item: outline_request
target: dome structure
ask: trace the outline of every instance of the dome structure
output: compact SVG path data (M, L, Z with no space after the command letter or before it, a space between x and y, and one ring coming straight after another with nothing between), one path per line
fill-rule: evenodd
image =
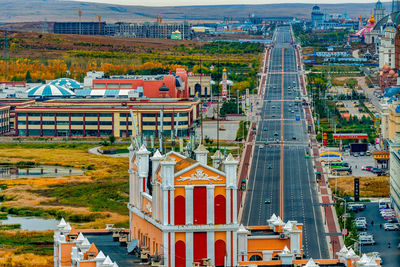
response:
M375 19L373 15L372 13L368 21L368 24L372 25L375 24Z
M53 81L49 83L52 84L59 86L62 86L68 89L75 90L73 89L78 89L82 88L82 85L80 83L73 79L67 78L60 78Z
M169 88L167 86L163 85L159 88L160 93L161 92L169 92Z
M43 85L37 86L27 90L26 92L28 93L28 97L66 97L75 96L75 93L68 89L62 86L60 86L53 84L45 84Z
M380 0L378 0L375 6L375 9L383 9L384 8L383 5Z
M320 9L321 8L317 5L313 6L312 10L315 11L319 11Z
M393 24L396 25L400 25L400 12L398 11L397 11L383 17L381 20L377 21L376 20L376 25L374 26L374 30L381 30L381 28L384 28L386 23L390 22L389 20L389 16Z
M383 71L386 72L390 71L390 66L387 64L386 63L383 67Z

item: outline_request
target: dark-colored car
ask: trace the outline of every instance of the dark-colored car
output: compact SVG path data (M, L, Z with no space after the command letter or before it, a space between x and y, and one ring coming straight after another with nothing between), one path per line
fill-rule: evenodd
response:
M266 204L270 204L271 202L272 201L268 198L266 198L264 203Z
M267 127L264 127L263 130L266 131L267 131Z

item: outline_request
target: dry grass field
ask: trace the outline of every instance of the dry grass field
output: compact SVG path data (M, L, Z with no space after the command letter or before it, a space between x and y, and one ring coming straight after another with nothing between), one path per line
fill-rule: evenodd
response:
M389 181L389 176L381 176L377 177L358 177L360 180L360 197L386 197L390 194ZM342 177L337 179L337 188L339 195L343 195L354 196L354 177ZM332 190L335 190L336 178L328 179Z

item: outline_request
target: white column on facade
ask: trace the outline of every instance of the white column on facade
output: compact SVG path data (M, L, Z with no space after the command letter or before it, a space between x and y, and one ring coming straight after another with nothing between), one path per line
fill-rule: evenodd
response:
M137 202L136 204L139 209L142 210L142 196L141 192L144 190L142 190L143 186L143 178L139 176L138 175L136 179L137 181L137 187L138 187L136 191L137 193Z
M186 232L186 267L192 267L193 262L194 258L193 253L193 232Z
M163 221L162 220L163 225L168 225L168 191L164 186L162 189L163 192L162 195L163 200L162 205Z
M171 260L171 266L175 266L175 233L171 232L173 233L170 233L171 237L171 246L170 244L171 257L170 262Z
M185 188L186 192L184 193L186 194L185 203L186 223L188 225L192 225L193 223L193 188L195 188L191 185L187 185Z
M226 266L234 266L231 263L231 233L232 232L228 231L226 233L226 252L227 250L226 257Z
M164 258L164 262L167 266L168 262L168 258L169 254L168 252L169 248L168 239L168 232L163 232L163 248Z
M133 173L131 169L130 168L128 172L129 174L129 203L130 205L134 205L134 195L135 197L134 193L135 191L134 182L134 177Z
M232 200L233 205L232 209L233 213L232 214L233 218L232 219L233 223L237 224L238 223L237 220L237 206L238 208L237 203L237 190L236 188L231 191L233 192L232 195L233 202Z
M233 231L232 249L233 253L233 259L232 266L237 266L237 254L238 256L237 249L237 232L235 231Z
M214 224L214 192L215 186L213 185L207 185L207 223L210 224Z
M174 190L170 190L169 192L170 196L170 208L169 206L170 214L170 224L173 225L174 225L174 209L175 211L174 202Z
M158 187L159 193L160 198L158 203L159 205L159 220L163 225L164 219L164 207L162 202L164 199L164 193L162 189L162 186L161 185Z
M153 181L152 192L152 217L156 220L158 220L158 197L157 185L158 187L157 182Z
M226 190L226 224L230 224L231 219L230 214L231 216L231 195L229 187L227 187Z
M211 263L212 267L215 263L215 232L213 232L209 231L208 233L207 231L207 259L208 257L211 261Z
M140 197L139 199L140 193L140 180L138 176L138 174L135 170L134 178L135 182L135 206L139 208L140 204L139 201Z

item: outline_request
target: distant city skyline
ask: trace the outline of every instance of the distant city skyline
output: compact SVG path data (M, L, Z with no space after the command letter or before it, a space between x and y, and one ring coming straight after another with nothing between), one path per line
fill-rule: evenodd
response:
M287 1L281 0L249 0L245 2L242 0L195 0L176 0L173 2L173 6L181 6L204 5L223 5L236 4L234 5L243 4L271 4L296 3L319 4L356 3L374 3L378 0L299 0L301 1L291 0ZM149 0L145 1L135 0L73 0L75 1L100 3L122 5L128 5L151 6L171 6L171 0ZM383 2L392 2L390 1L384 1L380 0Z

